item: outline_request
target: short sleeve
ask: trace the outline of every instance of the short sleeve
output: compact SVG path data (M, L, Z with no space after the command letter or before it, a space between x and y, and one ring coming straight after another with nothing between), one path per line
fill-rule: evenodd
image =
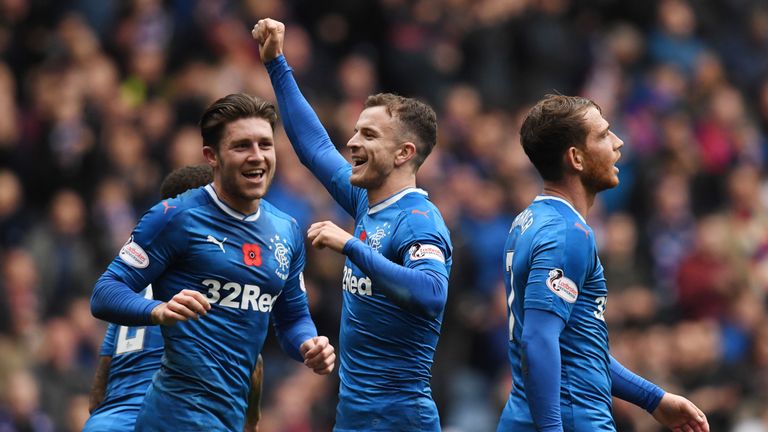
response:
M402 213L393 233L393 245L399 258L402 259L403 266L410 268L434 271L448 278L449 274L449 263L452 253L450 241L440 232L434 219L422 213L412 213L407 211Z
M525 293L524 308L550 311L561 317L564 321L568 321L572 310L586 277L589 262L587 258L590 254L590 245L583 232L577 233L572 229L567 229L565 221L561 219L556 219L542 225L536 234L537 238L533 244L529 273Z

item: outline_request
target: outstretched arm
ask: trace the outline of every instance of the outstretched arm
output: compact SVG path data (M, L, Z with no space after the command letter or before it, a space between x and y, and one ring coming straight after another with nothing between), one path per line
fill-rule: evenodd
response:
M269 19L261 19L252 30L253 37L259 41L260 54L270 76L277 100L283 124L290 141L300 160L318 179L342 206L350 213L354 215L354 203L350 202L351 185L346 183L346 188L337 189L332 180L341 168L348 165L331 141L329 136L316 114L302 94L283 55L283 42L285 30L283 23Z

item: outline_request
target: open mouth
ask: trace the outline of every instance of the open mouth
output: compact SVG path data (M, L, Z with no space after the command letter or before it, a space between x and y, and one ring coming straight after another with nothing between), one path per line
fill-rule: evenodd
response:
M263 179L266 173L266 169L254 169L246 171L242 173L244 177L245 177L251 180L259 180Z
M359 167L367 163L367 158L357 156L353 156L351 159L352 165L354 167Z

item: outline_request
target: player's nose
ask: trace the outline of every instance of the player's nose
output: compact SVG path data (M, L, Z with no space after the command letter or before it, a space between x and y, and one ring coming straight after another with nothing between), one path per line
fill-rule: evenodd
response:
M260 149L258 146L254 146L250 152L249 153L246 159L249 162L260 162L265 160L266 159L264 150Z
M620 150L624 145L624 141L619 137L616 135L612 133L616 141L614 147L616 151Z
M359 132L356 132L348 141L346 145L347 147L351 149L360 148L361 146L359 139Z

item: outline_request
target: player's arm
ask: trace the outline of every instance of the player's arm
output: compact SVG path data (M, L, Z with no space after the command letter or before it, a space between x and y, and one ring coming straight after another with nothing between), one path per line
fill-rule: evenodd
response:
M417 315L427 319L434 319L441 313L447 300L448 280L447 275L430 269L411 268L396 264L377 252L368 245L357 239L330 221L314 223L308 230L308 237L314 247L328 247L349 257L375 284L381 292L399 306Z
M333 182L334 178L341 169L350 166L337 150L313 109L302 94L282 53L285 27L282 23L269 19L258 21L251 34L259 41L261 58L267 68L275 93L285 131L299 159L318 179L347 212L354 215L355 209L353 187L347 182Z
M394 263L357 238L351 237L344 246L342 252L369 277L375 282L375 287L396 304L406 310L427 319L434 319L441 313L447 300L448 278L444 275L432 270L425 270L410 268Z
M538 431L551 432L563 432L560 403L561 369L561 359L559 343L559 337L565 326L565 321L558 315L548 311L536 309L526 309L521 339L524 387L532 417Z
M131 238L96 283L91 298L91 310L94 317L117 324L131 326L139 326L159 324L167 325L204 315L210 307L206 298L199 292L192 290L183 290L176 294L168 303L146 298L138 293L165 271L167 264L182 250L186 247L186 240L180 227L182 223L171 223L175 215L173 211L169 212L159 203L147 212L134 230Z
M99 351L99 359L89 397L89 412L92 413L104 400L106 396L106 392L109 378L109 372L112 358L115 348L118 331L118 326L114 324L109 324Z
M661 388L654 384L635 374L623 366L612 355L610 358L610 370L612 382L611 391L612 395L642 408L651 413L657 408L665 393Z
M292 247L294 251L289 275L282 292L275 301L273 312L273 325L281 347L290 357L302 362L318 374L327 374L332 371L335 361L335 351L325 336L318 336L315 325L310 316L302 273L305 261L305 253L303 241L297 226L294 225L294 242Z
M98 362L89 396L89 413L93 413L93 411L101 405L105 398L112 356L100 356Z
M688 430L698 432L705 432L710 430L706 417L703 412L691 402L681 396L665 392L658 386L633 373L618 362L615 358L611 355L610 369L612 381L611 391L612 395L642 408L651 413L659 423L673 430Z
M246 412L245 432L258 432L258 424L261 414L261 409L260 409L262 390L263 376L263 359L261 355L259 355L255 369L251 377L251 381L250 390L248 398L248 404Z
M94 317L117 324L131 326L154 325L151 317L152 311L163 302L144 298L135 291L109 268L96 282L91 299L91 311Z
M524 313L521 332L522 369L525 391L533 419L539 431L563 431L560 400L562 361L560 347L560 336L572 313L578 294L578 288L583 284L589 263L589 254L585 253L591 246L590 241L582 232L569 227L564 219L554 218L545 222L535 231L530 231L526 234L534 237L526 286L522 297ZM571 289L550 289L554 283Z

